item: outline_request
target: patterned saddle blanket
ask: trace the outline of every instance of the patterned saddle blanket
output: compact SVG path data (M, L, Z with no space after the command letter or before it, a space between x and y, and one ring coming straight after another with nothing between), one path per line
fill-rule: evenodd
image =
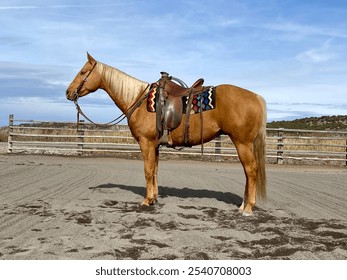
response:
M190 114L193 114L200 113L202 109L202 111L206 111L211 110L216 108L215 95L215 87L207 87L203 92L195 94L192 101L191 107ZM150 112L156 112L156 98L158 83L153 83L150 88L150 89L147 100L147 110ZM187 113L188 97L184 96L182 97L183 109L183 114Z

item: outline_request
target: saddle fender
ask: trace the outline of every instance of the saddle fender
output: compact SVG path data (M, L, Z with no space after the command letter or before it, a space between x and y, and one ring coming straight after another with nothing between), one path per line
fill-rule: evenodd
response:
M164 125L165 125L164 129L167 129L172 130L176 128L180 125L182 119L183 113L183 105L182 98L176 98L173 96L169 95L166 101L164 113Z

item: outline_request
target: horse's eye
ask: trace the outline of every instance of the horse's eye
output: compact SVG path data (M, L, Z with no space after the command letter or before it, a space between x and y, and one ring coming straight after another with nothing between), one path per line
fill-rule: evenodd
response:
M83 75L86 73L86 70L81 70L80 74Z

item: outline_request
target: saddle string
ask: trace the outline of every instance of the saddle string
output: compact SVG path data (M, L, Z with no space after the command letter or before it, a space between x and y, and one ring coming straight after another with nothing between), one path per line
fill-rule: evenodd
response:
M200 110L199 108L200 114L200 128L201 144L201 155L203 159L204 153L204 147L203 130L203 118L202 101L202 93L199 95L201 96L200 101Z

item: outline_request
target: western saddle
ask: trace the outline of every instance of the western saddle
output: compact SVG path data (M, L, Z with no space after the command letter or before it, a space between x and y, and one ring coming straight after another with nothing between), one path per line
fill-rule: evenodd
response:
M186 115L183 138L184 138L184 146L191 146L189 142L189 129L190 113L192 104L193 96L202 92L206 87L202 86L204 82L203 78L198 79L191 87L187 87L185 83L178 79L171 76L165 72L161 72L161 77L158 82L157 92L156 99L156 125L159 136L158 146L159 145L173 146L173 142L169 133L181 124L183 113L183 97L186 97L187 103L186 112L185 110ZM201 141L202 139L202 114L201 116ZM200 110L201 114L202 110Z

